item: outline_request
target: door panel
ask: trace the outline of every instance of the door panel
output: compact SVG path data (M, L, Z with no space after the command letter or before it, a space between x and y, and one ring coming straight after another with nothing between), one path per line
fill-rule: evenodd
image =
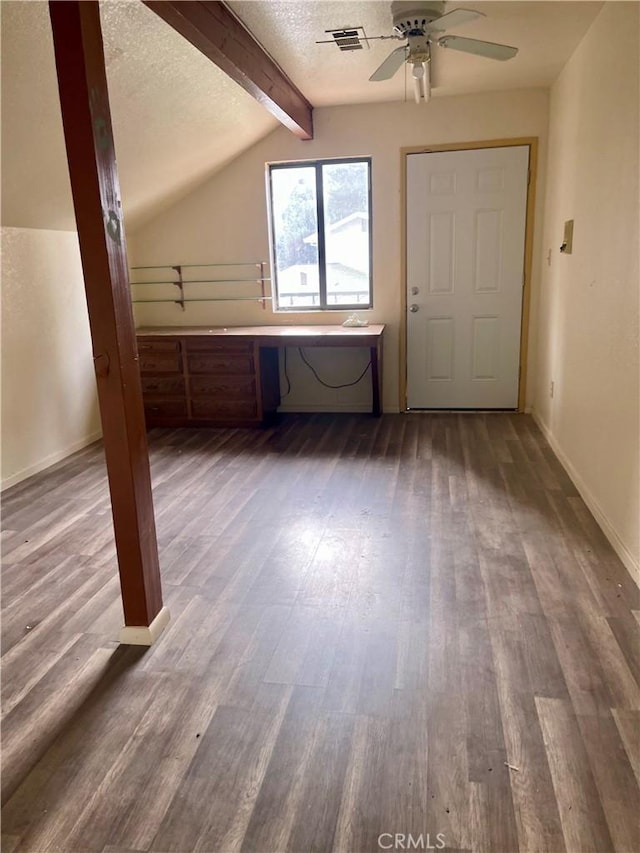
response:
M474 292L479 293L497 293L501 290L502 252L502 239L503 233L502 210L476 210L475 227L474 254L475 258L474 269Z
M427 375L429 380L433 382L444 381L452 381L454 374L454 322L452 317L447 318L429 318L427 331L428 353L428 366Z
M429 273L428 277L429 291L433 293L452 293L454 288L454 257L455 235L455 217L453 213L446 212L429 214Z
M460 151L411 154L407 156L407 403L409 408L517 408L518 394L529 149L528 145Z
M472 323L473 351L473 361L472 378L478 380L497 380L499 375L499 355L500 321L497 316L491 317L474 317Z

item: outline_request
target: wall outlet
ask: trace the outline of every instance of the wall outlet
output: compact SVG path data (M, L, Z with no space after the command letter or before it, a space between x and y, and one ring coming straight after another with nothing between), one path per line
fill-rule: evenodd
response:
M550 397L553 398L554 396L554 381L551 381L550 384Z

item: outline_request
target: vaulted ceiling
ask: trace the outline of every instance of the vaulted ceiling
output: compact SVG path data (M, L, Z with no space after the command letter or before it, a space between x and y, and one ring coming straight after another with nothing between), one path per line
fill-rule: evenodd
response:
M189 191L278 125L275 119L235 83L138 0L102 0L101 13L116 146L125 215L128 226L133 227ZM0 5L2 24L2 223L11 226L62 229L75 228L65 157L47 3L4 0ZM261 2L238 0L231 7L314 106L408 99L403 71L385 83L368 83L368 77L397 43L374 40L369 49L342 54L333 44L316 45L330 27L362 26L368 36L391 33L390 3L340 1ZM456 29L456 34L517 45L521 53L507 64L439 49L434 59L438 81L435 97L478 91L549 85L577 45L603 4L596 2L476 2L465 4L485 13L486 18Z
M330 39L325 30L361 26L368 37L390 35L392 31L391 2L336 0L317 2L255 2L251 0L232 0L229 5L315 106L413 99L411 87L404 88L406 75L401 71L388 82L369 83L368 78L398 42L390 41L370 41L368 49L342 53L334 44L315 44L317 40ZM462 0L446 4L447 11L461 7L479 10L485 17L454 29L455 34L519 47L519 54L513 59L504 63L440 48L434 51L433 61L438 83L434 97L506 89L549 86L568 59L602 6L599 2L498 2ZM431 5L417 0L416 5Z
M147 214L189 190L278 125L276 120L244 91L138 0L101 2L101 16L116 149L126 223L133 225ZM47 2L2 1L2 140L3 224L27 227L74 229L75 224L68 178Z

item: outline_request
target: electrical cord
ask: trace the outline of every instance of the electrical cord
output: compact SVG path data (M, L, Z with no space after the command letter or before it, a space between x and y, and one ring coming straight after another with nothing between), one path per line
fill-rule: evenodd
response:
M311 371L319 383L325 387L332 389L339 389L353 386L359 383L364 377L371 366L371 361L369 361L360 375L355 381L338 385L334 385L324 382L319 376L314 367L310 364L305 355L303 350L300 346L298 349L301 359L304 363Z
M283 371L287 384L287 389L286 393L280 395L282 400L289 395L291 391L291 382L288 373L287 350L288 348L284 347L283 352Z

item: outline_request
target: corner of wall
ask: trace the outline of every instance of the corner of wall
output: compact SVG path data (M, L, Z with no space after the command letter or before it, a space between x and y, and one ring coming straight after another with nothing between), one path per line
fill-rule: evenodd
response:
M640 506L639 401L640 367L638 351L639 203L638 191L639 159L639 3L606 3L551 89L547 177L537 316L536 381L532 404L533 416L624 564L638 581L640 577ZM575 221L572 255L560 254L559 249L566 220Z
M2 489L13 485L96 440L101 435L89 326L77 236L75 232L14 228L2 228Z

